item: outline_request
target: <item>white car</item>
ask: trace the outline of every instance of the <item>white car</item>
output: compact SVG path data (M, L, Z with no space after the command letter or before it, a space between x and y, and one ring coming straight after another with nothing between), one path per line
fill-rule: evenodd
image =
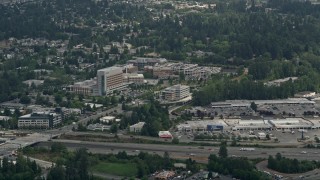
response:
M308 152L305 151L301 151L301 154L306 154Z

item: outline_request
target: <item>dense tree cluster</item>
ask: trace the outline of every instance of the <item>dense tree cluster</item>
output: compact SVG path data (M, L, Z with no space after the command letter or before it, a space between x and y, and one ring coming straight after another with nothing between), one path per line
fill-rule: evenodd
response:
M171 123L169 119L168 112L167 108L162 107L157 101L153 101L149 104L143 105L140 107L134 108L131 117L125 117L121 120L120 127L121 128L127 128L129 124L130 125L140 122L145 122L145 124L141 132L142 135L157 136L158 136L158 132L162 130L166 130L170 129Z
M320 167L320 163L319 163L315 161L309 161L303 160L305 161L299 161L296 159L291 159L283 157L282 157L280 153L277 153L276 157L269 156L268 161L268 168L275 170L279 172L286 173L303 173Z
M14 99L19 97L22 96L23 92L22 90L24 86L22 83L23 77L19 76L20 74L8 72L2 72L4 73L0 73L0 85L1 83L0 90L0 102L1 102Z
M41 168L34 162L36 161L30 161L30 159L25 159L23 156L19 155L16 160L15 164L6 157L3 158L1 163L0 170L0 179L12 180L21 179L29 180L33 180L40 176L41 174Z
M230 174L234 177L239 179L256 180L269 179L265 175L260 172L256 170L254 164L249 161L248 159L243 157L239 158L232 158L224 157L220 158L215 155L210 155L209 158L207 167L209 171L218 172L218 173L227 174L225 175Z
M75 154L68 159L66 160L65 167L61 166L64 164L58 164L50 170L50 171L47 176L47 179L52 180L59 179L63 180L67 179L71 179L86 180L93 179L91 175L89 175L89 171L88 169L89 163L87 150L82 148L82 149L77 150ZM65 147L55 147L60 145L54 145L56 146L51 148L51 151L57 152L64 151Z

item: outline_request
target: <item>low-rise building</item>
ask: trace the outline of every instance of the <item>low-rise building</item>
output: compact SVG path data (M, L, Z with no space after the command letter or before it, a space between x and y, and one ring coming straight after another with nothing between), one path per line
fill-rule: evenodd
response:
M106 117L102 117L99 119L101 123L109 123L115 121L116 118L113 116L104 116Z
M18 128L52 128L58 126L60 123L61 125L61 115L57 114L58 113L42 112L37 112L29 114L22 116L20 116L18 120Z
M135 133L140 133L142 129L145 124L145 122L140 122L135 124L131 126L130 125L129 131Z
M310 98L311 96L311 98L316 96L316 92L308 91L304 91L302 92L296 93L294 96L294 97L299 98Z
M40 80L33 79L29 80L23 81L23 83L29 86L29 87L33 85L36 86L42 85L44 82L44 80Z
M158 136L159 134L159 138L170 139L174 138L173 137L172 134L168 131L159 131Z
M7 121L12 118L9 116L0 116L0 121Z
M167 180L171 178L175 175L175 172L173 171L164 171L159 173L155 176L155 180Z
M95 131L99 131L110 130L110 126L105 125L97 123L95 124L91 124L87 126L87 129L90 130Z
M291 81L295 81L299 78L297 77L286 77L288 78L278 79L264 83L264 85L269 86L279 86L284 83L291 80Z
M80 82L78 82L73 85L71 85L67 87L67 91L77 94L81 94L91 96L95 94L97 87L97 79L89 79L91 80L87 80Z

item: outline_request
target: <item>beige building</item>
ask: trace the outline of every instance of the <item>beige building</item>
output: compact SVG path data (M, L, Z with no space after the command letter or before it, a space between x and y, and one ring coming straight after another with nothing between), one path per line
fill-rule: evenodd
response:
M124 88L125 88L125 84L123 82L123 75L122 68L118 67L109 67L107 68L98 70L97 74L98 94L100 95L104 95L112 93L115 90L120 90Z
M77 94L81 94L91 96L95 94L94 92L97 87L97 80L96 78L94 79L87 80L80 82L78 82L73 85L71 85L67 87L67 91Z
M161 92L161 98L164 100L171 101L175 101L180 100L189 96L190 96L190 90L189 86L179 84L167 88L162 91Z
M127 83L143 84L144 82L144 75L142 74L124 74L124 82Z

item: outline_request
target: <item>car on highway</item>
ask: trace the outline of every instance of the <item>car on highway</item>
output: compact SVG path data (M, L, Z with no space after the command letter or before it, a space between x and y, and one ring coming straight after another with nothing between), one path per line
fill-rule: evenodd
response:
M307 154L307 152L306 151L302 151L299 153L303 154Z

